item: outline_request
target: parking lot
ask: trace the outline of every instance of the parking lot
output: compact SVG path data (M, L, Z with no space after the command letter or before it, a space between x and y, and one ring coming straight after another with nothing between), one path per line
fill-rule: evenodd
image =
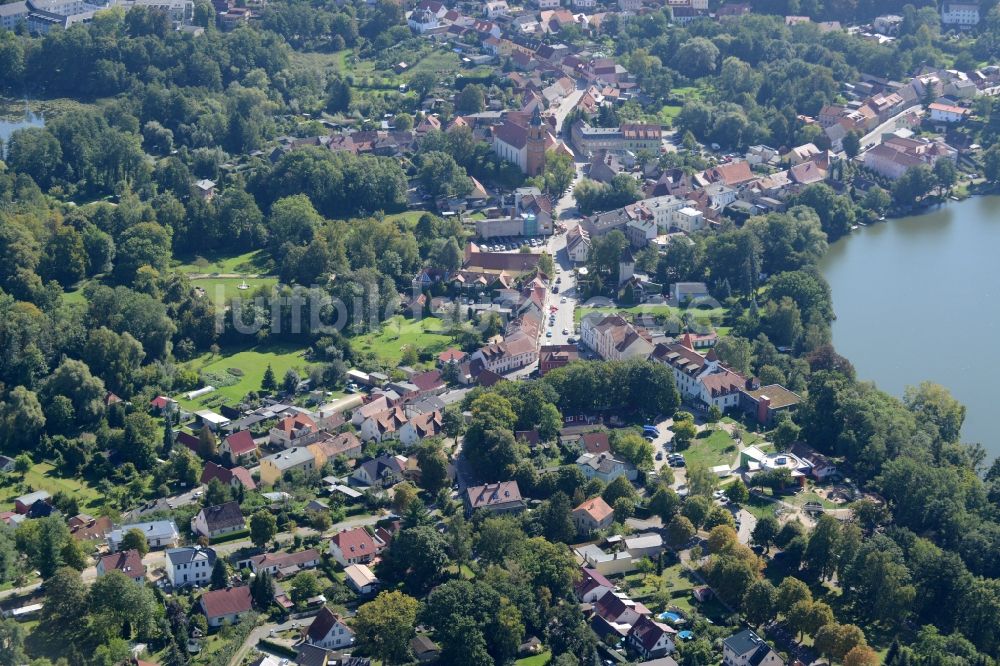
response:
M527 246L534 252L540 252L546 245L547 239L541 236L521 237L505 237L488 238L479 244L481 250L489 252L520 252L522 247Z

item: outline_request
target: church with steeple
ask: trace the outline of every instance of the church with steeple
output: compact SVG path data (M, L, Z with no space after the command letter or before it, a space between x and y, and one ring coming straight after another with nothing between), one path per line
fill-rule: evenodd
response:
M495 153L504 160L516 165L528 176L534 176L542 173L545 166L545 152L550 149L569 150L564 144L555 138L553 126L542 116L537 105L532 112L514 111L508 112L501 124L493 127L492 147Z

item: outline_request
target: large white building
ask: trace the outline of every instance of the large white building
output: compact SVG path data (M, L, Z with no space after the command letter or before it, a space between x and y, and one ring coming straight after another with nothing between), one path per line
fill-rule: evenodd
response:
M648 334L634 326L619 315L613 314L602 318L591 316L584 317L581 326L581 338L584 344L605 360L626 360L632 358L646 358L654 350Z
M980 6L978 2L944 2L941 6L941 21L944 26L955 27L962 29L968 29L978 25L980 18Z
M191 585L205 586L210 583L211 575L216 559L216 554L213 549L196 546L169 549L165 551L166 568L166 574L169 581L174 588L179 588Z
M740 402L740 392L746 385L746 378L723 365L712 348L704 357L694 350L690 336L686 335L680 343L657 345L651 356L652 360L660 362L672 369L679 392L688 400L701 405L706 409L714 406L723 411L739 408Z

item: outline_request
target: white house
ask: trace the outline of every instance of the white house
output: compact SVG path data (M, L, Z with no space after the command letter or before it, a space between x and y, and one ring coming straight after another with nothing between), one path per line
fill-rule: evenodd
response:
M783 661L780 657L767 643L751 630L746 629L724 640L723 645L723 666L782 666Z
M367 565L363 564L351 564L343 568L348 584L360 595L367 595L372 594L377 590L379 583L378 579Z
M980 7L979 2L944 2L941 6L941 20L943 25L947 27L956 27L962 29L969 29L979 24L980 20Z
M216 552L212 549L198 546L169 549L165 551L166 567L166 574L169 581L174 588L179 588L191 585L205 586L209 584L216 559Z
M509 13L509 7L506 0L492 0L485 3L483 7L484 16L489 19L493 19L505 15Z
M930 119L935 122L954 123L961 122L969 115L970 111L963 107L936 102L929 105L930 115Z
M566 248L568 256L572 262L582 264L588 260L591 248L591 242L589 233L578 225L570 229L566 235Z
M704 357L694 350L690 335L685 335L680 343L658 345L651 356L651 360L661 362L672 369L679 392L688 400L700 405L706 410L713 406L723 411L738 408L740 401L740 392L746 385L746 379L741 375L725 367L719 360L713 347Z
M329 550L331 554L340 565L345 567L350 564L369 563L379 550L374 538L363 528L357 527L339 532L331 538Z
M606 484L610 483L620 476L625 476L629 481L634 481L637 476L636 468L627 462L616 459L609 453L594 454L584 453L575 462L588 480L595 478L601 479Z
M618 314L613 314L602 318L595 316L585 316L581 324L581 338L585 345L594 351L604 360L626 360L632 358L647 358L653 349L648 334L638 329Z
M149 522L124 525L111 531L108 536L108 545L112 552L117 551L125 534L132 530L137 530L145 536L149 548L164 548L177 546L181 537L173 520L159 520Z
M309 644L326 649L339 649L347 647L354 643L354 632L346 623L342 617L324 606L316 616L306 631L305 639Z
M655 621L645 616L641 616L632 627L627 636L627 643L631 647L646 660L657 659L665 656L674 651L673 635L677 632L667 625Z
M689 206L685 206L672 213L670 220L670 226L686 233L689 233L702 230L705 226L705 222L703 213L695 208Z

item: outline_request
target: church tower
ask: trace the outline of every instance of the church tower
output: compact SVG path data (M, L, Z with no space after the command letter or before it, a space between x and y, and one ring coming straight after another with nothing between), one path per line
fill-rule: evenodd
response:
M526 174L529 176L534 176L542 173L545 165L545 143L546 133L538 106L536 106L531 118L528 129L528 133L526 145Z

